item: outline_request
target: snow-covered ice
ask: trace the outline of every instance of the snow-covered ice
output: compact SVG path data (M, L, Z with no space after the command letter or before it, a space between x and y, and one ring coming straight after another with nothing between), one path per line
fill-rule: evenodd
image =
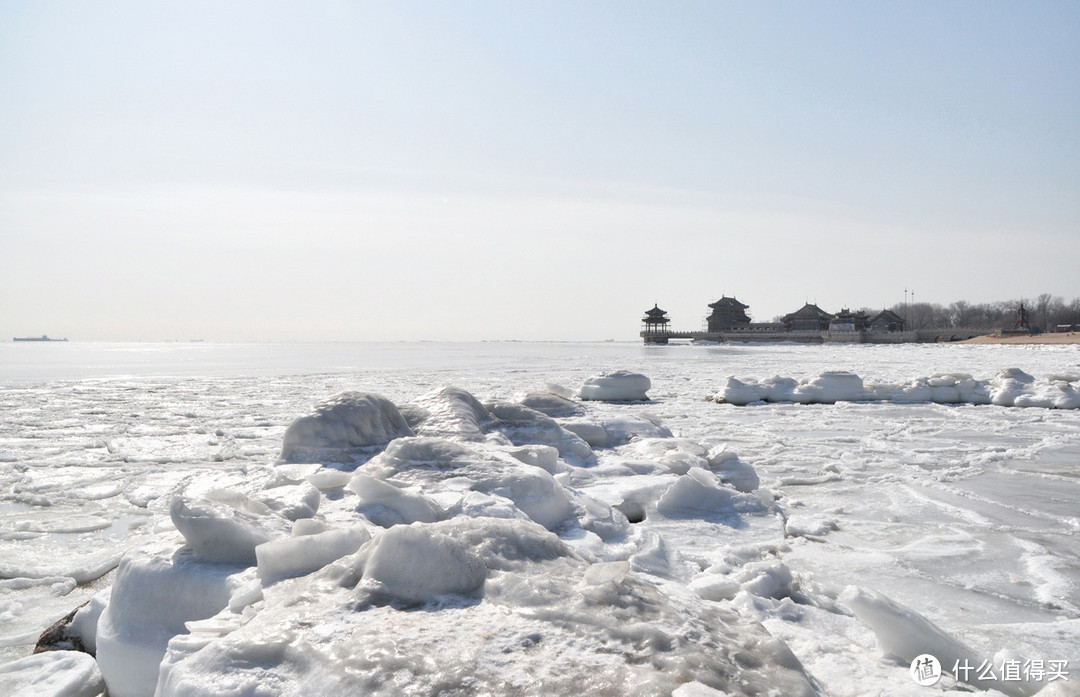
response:
M53 651L30 656L0 665L0 692L8 697L96 697L104 692L105 686L101 673L93 657L86 653L71 651Z
M647 376L627 370L619 370L599 374L586 379L578 393L581 399L586 400L615 401L630 401L647 399L647 391L651 386L651 382Z
M1039 380L1019 369L1012 368L1000 371L992 380L976 380L964 373L942 374L918 378L899 384L866 384L858 375L843 371L827 371L814 378L799 380L779 376L758 380L743 380L730 376L723 388L714 398L717 402L744 405L760 402L787 402L829 404L840 402L879 401L899 403L926 402L945 404L990 404L1005 406L1080 409L1080 393L1077 389L1080 374L1055 375Z
M313 414L298 418L289 426L283 437L281 459L292 462L305 462L334 457L339 453L363 452L385 445L396 438L413 434L395 405L383 396L367 393L347 392L335 396L317 405Z
M1076 404L1080 359L1076 347L908 346L644 346L626 344L134 346L71 345L37 347L0 345L5 360L0 388L0 683L3 694L109 695L464 694L848 695L1075 694L1080 662L1080 426ZM947 672L964 662L994 671L994 680L973 669L923 688L912 680L908 664L923 653L935 654ZM87 601L67 629L70 641L97 655L64 650L28 656L42 630Z

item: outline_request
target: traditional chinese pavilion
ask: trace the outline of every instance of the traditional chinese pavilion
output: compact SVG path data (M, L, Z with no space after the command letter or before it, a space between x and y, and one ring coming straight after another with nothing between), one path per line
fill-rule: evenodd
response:
M667 343L666 335L669 331L668 327L670 320L667 315L667 312L659 308L655 303L653 308L645 312L645 316L642 320L643 324L643 329L642 334L649 343Z

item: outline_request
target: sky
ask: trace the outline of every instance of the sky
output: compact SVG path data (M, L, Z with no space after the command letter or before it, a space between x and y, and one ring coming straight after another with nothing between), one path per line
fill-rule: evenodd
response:
M1080 2L957 0L938 2L524 1L520 2L156 1L5 0L0 6L0 340L43 333L88 341L632 340L654 303L669 312L674 329L699 330L709 304L725 294L743 301L755 321L768 321L812 301L826 309L887 307L908 299L946 304L1080 293Z

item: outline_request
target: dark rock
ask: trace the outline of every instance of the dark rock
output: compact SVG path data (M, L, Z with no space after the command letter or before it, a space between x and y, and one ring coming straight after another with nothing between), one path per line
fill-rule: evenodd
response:
M40 636L33 651L34 654L50 651L66 650L86 653L93 655L84 645L80 637L69 633L68 629L78 611L87 605L89 600L73 610L67 615L59 620L44 631Z

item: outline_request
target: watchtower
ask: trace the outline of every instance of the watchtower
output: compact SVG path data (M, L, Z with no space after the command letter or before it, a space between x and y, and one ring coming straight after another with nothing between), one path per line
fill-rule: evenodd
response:
M708 305L712 312L707 318L708 333L719 333L724 331L742 329L746 327L752 322L746 312L749 306L732 297L723 296L715 302Z

